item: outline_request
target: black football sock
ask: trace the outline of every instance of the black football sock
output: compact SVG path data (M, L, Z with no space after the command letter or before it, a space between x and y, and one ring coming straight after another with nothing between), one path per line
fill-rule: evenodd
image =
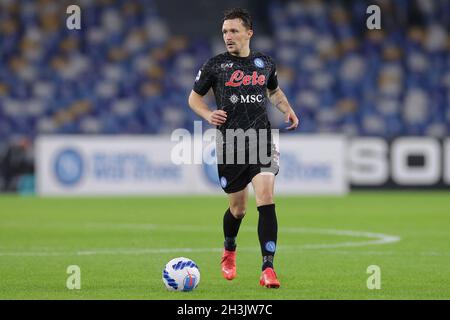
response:
M225 249L229 251L235 251L236 249L236 242L235 242L239 229L242 219L236 219L232 214L229 208L228 208L224 215L223 222L223 228L225 240L224 245Z
M277 236L277 232L278 228L276 215L275 208L275 204L270 204L268 205L258 206L259 215L258 228L258 233L261 249L263 260L262 271L269 267L273 269L273 261L276 249Z

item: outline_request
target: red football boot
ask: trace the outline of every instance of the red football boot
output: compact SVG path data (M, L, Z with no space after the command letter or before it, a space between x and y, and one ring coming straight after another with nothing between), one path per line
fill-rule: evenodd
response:
M221 267L222 273L225 279L230 280L234 279L236 276L236 251L229 251L225 249L224 250L221 262Z
M272 268L267 268L262 272L260 280L260 285L269 288L278 288L280 287L280 283L275 272Z

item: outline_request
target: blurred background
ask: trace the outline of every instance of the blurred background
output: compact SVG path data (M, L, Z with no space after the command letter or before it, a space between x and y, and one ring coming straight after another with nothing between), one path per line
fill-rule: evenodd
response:
M416 150L405 158L412 167L426 166L429 158L439 158L439 177L422 184L416 180L408 186L449 188L445 175L448 168L450 144L445 142L450 132L450 0L342 1L212 1L138 0L116 1L111 0L55 1L49 0L27 1L0 0L0 191L32 194L36 191L35 142L40 135L166 135L178 128L193 130L194 120L200 120L188 107L187 98L198 70L207 59L225 50L221 35L222 13L224 9L237 6L247 8L253 17L255 32L251 47L271 55L276 60L280 85L302 121L299 130L285 135L339 134L351 139L373 137L381 147L386 162L390 161L392 143L401 137L423 138L437 143L439 150L437 157ZM81 8L81 30L68 30L66 8L74 3ZM366 9L373 3L381 8L381 30L368 30ZM273 127L284 127L282 115L269 109ZM379 183L359 183L386 187L397 184L388 172L387 177ZM214 107L214 100L208 95L209 106ZM357 187L357 176L351 185ZM365 156L363 150L355 153Z

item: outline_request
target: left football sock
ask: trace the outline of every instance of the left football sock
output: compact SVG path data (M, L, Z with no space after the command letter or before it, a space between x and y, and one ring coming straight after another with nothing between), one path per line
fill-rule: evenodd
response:
M275 204L269 204L269 205L258 206L259 217L258 226L258 234L263 260L262 271L269 267L273 269L273 261L276 249L277 236L277 232L278 228L276 215L275 208Z
M225 249L229 251L235 251L236 249L236 245L235 240L237 236L242 219L236 219L232 214L229 208L228 209L224 214L223 223L223 227L224 235L225 239L224 244Z

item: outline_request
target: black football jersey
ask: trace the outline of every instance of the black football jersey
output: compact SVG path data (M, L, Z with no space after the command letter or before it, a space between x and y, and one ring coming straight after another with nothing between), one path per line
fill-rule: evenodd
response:
M278 84L275 64L270 56L252 50L248 57L240 57L234 56L227 52L218 55L208 60L199 71L195 80L193 90L203 97L212 87L215 97L217 108L224 110L227 114L227 121L217 128L224 134L226 129L243 129L244 131L248 129L270 129L270 124L267 113L266 106L267 98L266 89L273 90L277 88Z

